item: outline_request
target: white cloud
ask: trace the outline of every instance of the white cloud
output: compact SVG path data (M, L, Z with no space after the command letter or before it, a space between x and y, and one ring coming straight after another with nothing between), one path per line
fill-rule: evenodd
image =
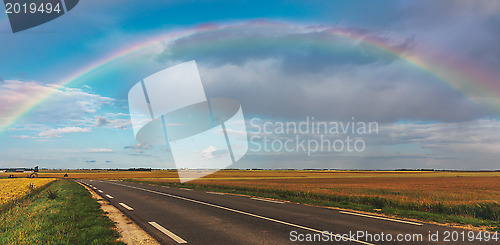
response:
M441 150L449 152L466 153L489 154L499 155L500 151L500 142L498 142L493 144L491 143L467 143L449 144L447 145L443 144L429 145L425 145L425 147Z
M27 123L29 124L16 125L16 127L9 128L9 131L37 131L40 132L51 128L46 125L42 124L33 124Z
M96 116L96 119L94 125L95 127L99 127L109 124L109 120L105 117L100 116Z
M35 123L39 124L48 123L61 123L67 120L84 118L89 114L94 113L105 105L111 105L115 102L113 98L105 97L77 88L69 88L54 84L46 84L34 81L26 81L6 80L0 84L0 124L0 128L4 127L18 118L20 113L31 107L30 112L22 120L23 124L31 124ZM87 86L84 90L89 90Z
M202 151L201 152L201 158L204 159L208 159L212 160L213 159L217 159L228 155L228 151L226 150L217 149L217 148L213 146L210 146Z
M432 150L443 155L457 156L466 154L477 153L477 157L488 155L493 156L499 156L500 152L500 121L494 120L473 120L473 121L449 123L415 124L398 124L382 125L379 137L375 139L378 144L413 144L422 148Z
M491 119L487 120L482 119L462 122L421 123L417 122L409 123L391 123L379 124L379 134L358 135L366 142L366 151L358 153L346 153L324 152L315 154L314 164L309 161L307 155L303 152L286 153L286 156L278 158L288 159L288 166L297 167L303 167L306 160L309 167L335 167L371 169L422 168L451 169L498 169L497 160L500 156L500 121ZM289 140L295 140L296 134L266 134L262 132L257 132L255 127L262 127L266 120L253 122L253 126L247 122L249 139L253 136L258 136L252 141L260 145L264 136L270 141L278 140L282 142ZM251 158L267 157L267 162L273 162L271 167L278 167L277 152L261 152L255 153L250 151ZM323 137L328 140L341 139L345 136L327 134ZM298 137L317 140L318 134L305 134ZM254 143L248 145L251 149ZM351 138L359 136L351 135ZM336 161L339 165L333 165Z
M35 137L24 135L19 135L17 136L12 136L13 138L24 139L31 139Z
M124 149L131 149L135 150L136 153L140 153L141 154L148 150L152 148L152 145L151 145L144 143L138 143L138 144L130 146L125 146Z
M131 124L131 121L128 119L113 119L115 120L110 120L109 125L115 128L120 129L128 129Z
M95 149L89 149L85 150L85 152L90 153L111 153L115 152L111 149L101 148L97 148Z
M95 127L102 127L106 126L109 128L123 129L127 129L130 127L131 123L130 119L116 118L118 119L109 119L108 117L100 116L96 116L95 119L96 117L94 124ZM125 115L127 114L122 114Z
M137 144L129 146L125 146L124 149L135 149L140 150L149 149L153 148L153 146L145 143L137 143Z
M69 133L89 132L92 130L90 128L70 127L64 127L66 128L61 128L51 129L45 130L39 133L38 136L43 137L61 137L60 134Z

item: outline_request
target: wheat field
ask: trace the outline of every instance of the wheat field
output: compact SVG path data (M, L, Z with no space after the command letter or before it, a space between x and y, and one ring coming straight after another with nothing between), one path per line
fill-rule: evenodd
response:
M50 183L56 179L52 178L13 178L11 179L0 179L0 206L12 201L22 198L27 195L31 192L44 186Z

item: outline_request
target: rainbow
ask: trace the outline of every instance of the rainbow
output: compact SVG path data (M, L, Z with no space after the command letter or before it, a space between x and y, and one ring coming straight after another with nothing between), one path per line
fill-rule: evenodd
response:
M144 52L160 43L167 43L189 37L193 37L225 31L238 30L244 30L248 28L287 28L298 31L295 34L307 32L322 32L338 37L357 41L377 48L400 58L437 78L452 88L464 94L472 101L490 106L500 113L500 84L497 77L490 72L479 67L471 65L454 57L424 50L408 51L396 45L392 45L382 38L373 37L350 29L316 25L310 25L287 22L275 22L264 20L255 21L219 24L207 24L185 29L163 33L138 42L107 55L85 66L61 80L58 85L67 86L80 80L85 76L114 62L129 56ZM55 92L51 92L33 98L22 105L12 115L8 115L9 121L0 126L0 133L10 127L35 108L39 104L51 96ZM331 41L328 37L321 37L314 41L321 45L328 46ZM218 42L215 39L207 41Z

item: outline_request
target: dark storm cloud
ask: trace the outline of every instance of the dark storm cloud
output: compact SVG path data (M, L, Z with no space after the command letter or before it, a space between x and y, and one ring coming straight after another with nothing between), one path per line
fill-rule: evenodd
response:
M264 26L256 29L246 28L236 30L229 28L213 33L207 33L199 34L178 40L167 47L164 53L158 56L158 60L162 62L173 60L195 60L218 66L226 64L244 65L248 60L259 60L271 58L283 60L281 69L287 72L320 72L333 66L360 65L375 63L389 63L398 58L393 55L361 41L354 41L348 38L327 33L331 27L317 26L315 31L311 26L309 30L295 30L291 27L272 28ZM365 38L370 38L374 34L362 29L352 30L346 29L342 31L357 33ZM399 46L407 48L412 48L408 40L395 41L394 46ZM384 37L389 43L391 37ZM376 36L382 40L384 36Z
M400 10L404 17L399 20L399 27L403 33L410 33L416 36L416 39L424 43L435 51L438 51L444 55L455 56L460 58L472 66L476 66L493 71L497 71L500 64L500 47L496 44L500 38L500 2L493 0L467 0L459 1L437 0L425 0L421 1L411 2Z
M463 121L495 115L482 106L473 103L463 94L456 91L434 76L393 53L381 49L362 40L376 40L399 50L413 52L415 47L421 48L422 36L417 27L414 32L397 33L389 31L374 32L364 29L318 26L290 25L271 27L223 29L219 31L193 35L176 41L167 45L164 52L156 58L162 62L196 60L199 66L203 83L208 97L228 97L237 99L242 103L247 114L281 118L302 119L309 115L327 119L348 119L355 117L360 120L375 120L381 122L395 122L403 120L442 121ZM346 32L355 33L361 38L351 39L328 33L329 28L336 28ZM440 35L432 40L451 34L441 31Z
M281 60L263 60L249 62L242 66L226 65L217 68L200 65L200 71L208 97L228 97L237 99L241 102L246 114L257 115L279 118L303 119L307 116L314 116L325 119L348 120L353 116L360 120L366 120L384 122L393 122L403 120L460 121L483 117L487 113L480 107L472 103L461 94L451 89L435 78L402 62L394 63L390 65L368 65L352 67L336 68L320 73L315 72L307 73L287 73L282 70Z

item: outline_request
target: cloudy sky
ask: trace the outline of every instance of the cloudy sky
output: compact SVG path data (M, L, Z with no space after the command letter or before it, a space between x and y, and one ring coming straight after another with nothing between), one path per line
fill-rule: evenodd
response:
M154 146L136 142L129 112L128 91L140 80L160 70L195 59L208 98L231 98L240 102L246 122L249 149L245 157L232 166L238 168L320 168L365 169L427 168L444 169L500 169L500 45L500 4L497 0L428 1L332 1L108 1L84 0L68 13L48 23L22 32L12 33L2 6L0 19L0 167L93 168L124 168L135 167L176 168L169 145ZM282 124L298 124L307 120L334 125L358 125L375 121L378 130L369 134L354 132L283 132L278 130ZM314 143L322 140L332 143L338 140L346 144L342 151L314 149ZM346 138L363 141L363 150L347 151ZM204 157L216 159L221 150L212 145L201 152ZM297 146L301 141L313 143L303 148ZM290 151L282 147L288 141Z

